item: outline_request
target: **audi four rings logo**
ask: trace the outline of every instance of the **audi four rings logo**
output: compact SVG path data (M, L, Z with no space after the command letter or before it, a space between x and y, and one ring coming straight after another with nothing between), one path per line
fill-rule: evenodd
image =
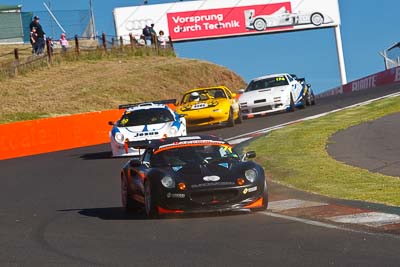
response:
M213 175L215 176L207 176L203 177L204 182L205 181L208 181L213 182L218 181L221 179L219 178L221 177L217 176Z
M150 26L150 25L155 22L151 19L142 19L138 20L130 20L126 22L125 26L126 30L130 31L135 30L139 30L143 29L146 25Z

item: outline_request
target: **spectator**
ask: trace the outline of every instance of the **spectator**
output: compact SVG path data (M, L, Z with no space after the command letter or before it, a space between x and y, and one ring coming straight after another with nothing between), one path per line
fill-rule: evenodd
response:
M49 49L51 54L53 54L54 48L54 43L51 37L48 37L47 39L48 45L49 43L48 49Z
M150 29L150 31L153 36L157 36L157 34L154 28L154 25L156 24L152 23Z
M38 16L34 16L34 18L32 22L30 24L30 30L32 31L33 28L36 28L37 38L36 43L37 47L36 54L38 55L42 54L44 50L45 44L44 36L45 34L41 25L39 22L39 18Z
M36 27L34 27L31 29L30 36L30 41L32 48L32 54L36 55L37 51L37 36Z
M165 36L163 31L161 29L159 32L158 41L161 48L166 48L167 41L167 37Z
M151 38L152 44L156 44L157 33L156 32L154 28L154 23L152 23L150 27L150 30L152 38L152 40Z
M144 29L143 27L143 35L145 39L145 41L147 46L151 46L152 39L152 35L150 27L147 24Z
M60 37L59 42L61 46L62 50L62 52L66 52L67 50L68 47L69 49L69 43L67 39L66 40L66 36L65 33L62 33Z

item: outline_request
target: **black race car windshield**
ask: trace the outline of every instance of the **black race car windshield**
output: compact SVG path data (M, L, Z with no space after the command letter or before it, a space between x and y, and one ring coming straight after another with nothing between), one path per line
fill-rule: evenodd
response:
M213 162L218 162L226 160L234 159L239 160L240 158L238 154L232 150L232 147L228 145L216 145L195 145L179 147L169 149L158 152L156 151L153 156L152 163L158 166L183 166L189 164L205 164Z
M265 78L267 79L254 80L250 82L245 91L246 92L253 91L261 89L269 88L287 85L289 84L285 76L275 76L277 77Z
M150 109L146 109L136 110L129 112L125 112L125 113L120 120L118 124L119 127L127 127L144 125L153 124L164 123L174 121L174 117L172 113L168 109L162 108L154 108Z

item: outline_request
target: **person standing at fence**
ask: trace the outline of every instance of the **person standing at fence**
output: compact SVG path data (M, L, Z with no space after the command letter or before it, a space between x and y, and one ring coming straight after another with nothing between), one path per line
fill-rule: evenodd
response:
M32 48L32 54L36 55L37 51L37 34L36 29L34 26L31 30L30 35L30 41Z
M36 54L39 55L43 53L45 45L45 41L44 39L45 33L40 23L39 22L39 17L35 15L33 20L30 24L30 30L32 31L33 28L36 28L37 37L36 46L37 44L37 49Z
M151 41L152 39L152 44L156 44L157 42L157 34L154 28L155 24L153 22L150 27L150 30L152 38Z
M69 47L69 43L66 37L65 33L62 33L60 37L59 42L61 46L62 50L62 52L66 52L68 47Z
M158 41L160 48L166 48L167 41L167 37L165 36L163 31L161 29L159 32Z
M147 24L144 29L143 27L143 35L145 39L146 44L147 46L151 46L152 42L152 36L150 27Z

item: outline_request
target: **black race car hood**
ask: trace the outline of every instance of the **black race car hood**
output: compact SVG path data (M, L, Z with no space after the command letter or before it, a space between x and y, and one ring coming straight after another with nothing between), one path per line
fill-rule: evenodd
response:
M243 173L240 161L234 160L229 160L223 161L206 163L202 164L187 164L183 166L176 166L172 167L172 169L176 175L176 177L183 181L192 187L194 187L197 185L224 185L235 184L235 180Z

